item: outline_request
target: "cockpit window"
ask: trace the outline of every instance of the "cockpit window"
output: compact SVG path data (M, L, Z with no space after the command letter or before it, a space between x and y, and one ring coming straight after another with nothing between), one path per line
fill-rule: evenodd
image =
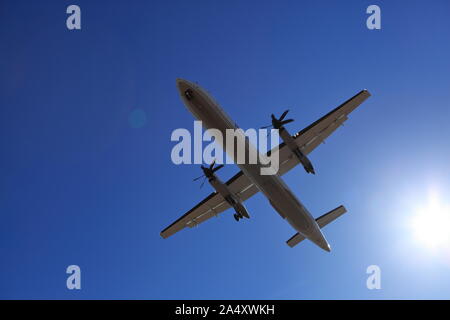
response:
M191 89L187 89L184 94L185 94L185 97L189 100L191 100L193 96L193 93Z

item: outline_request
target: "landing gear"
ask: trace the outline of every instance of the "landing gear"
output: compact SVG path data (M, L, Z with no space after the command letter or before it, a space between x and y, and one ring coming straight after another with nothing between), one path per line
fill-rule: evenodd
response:
M237 222L241 219L243 218L242 214L236 213L233 215L234 218Z

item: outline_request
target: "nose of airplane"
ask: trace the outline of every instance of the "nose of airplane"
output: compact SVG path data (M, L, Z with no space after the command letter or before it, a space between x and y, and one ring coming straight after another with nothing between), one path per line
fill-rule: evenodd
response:
M176 81L177 88L180 90L181 87L186 86L186 80L185 80L181 78L177 78Z
M187 80L181 78L177 78L176 80L176 84L179 92L182 97L185 97L186 91L189 89L193 90L196 86L194 84Z
M181 78L177 78L176 81L177 86L179 89L182 88L194 87L194 84L187 80Z
M182 83L186 81L187 80L185 80L181 78L176 78L176 81L177 85Z

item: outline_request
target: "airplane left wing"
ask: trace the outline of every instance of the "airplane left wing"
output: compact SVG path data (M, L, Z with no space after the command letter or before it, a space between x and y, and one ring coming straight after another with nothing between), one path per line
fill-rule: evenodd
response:
M194 227L214 216L218 216L222 212L231 207L219 193L213 192L207 197L169 226L161 232L161 237L166 238L187 227ZM243 202L259 191L245 175L240 171L225 183L229 186L231 192L238 196Z

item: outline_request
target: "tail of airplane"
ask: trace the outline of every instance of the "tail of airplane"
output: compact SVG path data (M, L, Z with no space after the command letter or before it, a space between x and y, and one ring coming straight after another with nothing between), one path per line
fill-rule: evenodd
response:
M316 221L320 228L322 228L342 215L347 212L344 206L341 205L316 219ZM286 243L291 247L293 247L305 239L305 237L299 233L296 233L294 236L289 239Z

